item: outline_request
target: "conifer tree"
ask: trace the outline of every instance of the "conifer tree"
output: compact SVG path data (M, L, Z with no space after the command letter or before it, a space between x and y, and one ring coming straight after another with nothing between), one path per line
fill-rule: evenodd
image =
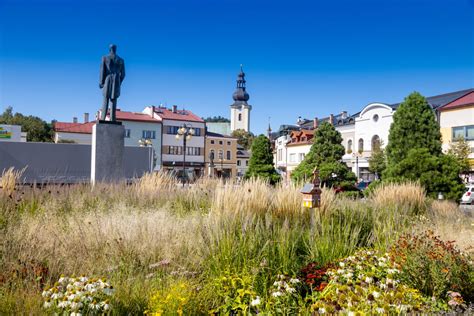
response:
M251 150L251 156L249 162L249 167L245 175L245 179L254 178L260 178L268 181L271 185L276 183L281 179L274 167L273 160L273 155L270 141L265 135L260 135L253 140Z
M318 168L320 177L323 185L329 186L340 185L344 185L348 183L352 183L356 180L355 176L342 161L345 150L342 144L342 135L335 129L333 125L327 122L323 122L315 131L313 139L313 144L309 152L304 159L293 172L291 176L293 180L299 181L311 178L314 169Z

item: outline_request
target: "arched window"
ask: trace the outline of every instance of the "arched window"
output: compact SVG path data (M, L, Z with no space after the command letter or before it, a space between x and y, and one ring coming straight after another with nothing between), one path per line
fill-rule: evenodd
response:
M238 115L238 121L242 121L242 115L240 112Z
M347 143L347 152L348 154L352 153L352 144L353 146L352 141L350 138Z
M372 148L372 151L380 149L380 137L378 135L374 135L372 138L371 144Z
M360 138L358 142L358 152L361 153L364 151L364 142L362 138Z

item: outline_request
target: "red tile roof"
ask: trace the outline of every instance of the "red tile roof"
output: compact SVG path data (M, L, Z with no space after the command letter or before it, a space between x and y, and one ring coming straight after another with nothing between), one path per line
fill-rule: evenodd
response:
M462 97L455 100L450 103L447 104L440 108L440 111L456 108L461 107L468 105L474 105L474 92L470 92Z
M56 122L54 125L54 131L57 132L79 133L84 134L92 134L92 129L93 125L97 122L94 121L87 123L80 123L60 122Z
M176 113L169 109L162 107L155 107L155 113L160 117L163 119L186 121L199 122L204 123L204 120L190 111L188 110L177 110Z
M119 121L138 121L145 122L160 123L160 120L157 119L150 116L150 115L139 112L130 112L118 110L116 112L116 119Z

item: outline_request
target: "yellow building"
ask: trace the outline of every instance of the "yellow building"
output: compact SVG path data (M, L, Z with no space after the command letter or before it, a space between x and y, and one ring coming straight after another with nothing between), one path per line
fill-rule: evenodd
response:
M236 179L237 173L237 138L216 133L208 132L206 133L205 156L205 175L209 175L211 176Z
M463 96L445 105L439 109L439 116L440 130L442 135L443 149L446 152L449 148L451 143L455 141L459 137L463 137L469 144L471 148L471 152L469 156L469 160L471 168L471 178L474 174L474 89Z

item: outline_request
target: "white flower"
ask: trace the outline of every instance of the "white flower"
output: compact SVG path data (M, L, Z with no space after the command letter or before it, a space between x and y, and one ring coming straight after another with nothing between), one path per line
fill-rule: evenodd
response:
M349 311L347 315L350 316L355 316L355 313L351 311Z
M260 302L260 297L258 296L257 295L256 299L252 300L251 302L251 306L256 306L260 305L261 301Z
M376 298L380 297L380 293L376 291L373 291L372 294L374 297L375 298Z
M283 282L281 281L275 281L273 284L273 286L277 287L281 286Z
M286 289L287 292L292 293L296 292L296 290L294 288L288 287Z
M345 273L345 270L343 269L339 269L335 272L338 274L342 274L341 275Z
M42 296L46 298L46 297L50 297L51 296L51 292L49 291L43 291L42 294Z
M282 280L285 279L285 276L281 274L276 277Z
M103 309L105 311L109 310L110 309L110 305L108 304L104 304Z
M279 291L275 292L273 292L272 295L273 297L277 297L282 296L282 293Z
M379 287L383 290L387 289L387 285L382 283L382 284L379 285Z
M63 294L60 292L56 293L53 293L51 296L52 299L55 300L59 299L63 297Z
M114 291L114 289L109 287L110 288L105 288L103 289L103 293L107 295L112 295Z
M290 283L295 284L300 283L300 280L296 278L292 278L288 281L290 281Z
M73 289L75 287L71 284L68 284L66 287L67 290L69 291Z
M62 301L58 303L58 307L61 308L67 308L70 304L70 302L68 301Z
M321 315L322 314L326 313L326 312L325 308L319 308L318 311Z
M45 301L43 305L44 308L46 309L50 307L51 307L52 303L51 301Z
M352 278L353 274L354 273L348 272L347 274L343 275L344 277L348 279Z
M88 278L83 276L82 278L81 276L79 280L82 282L87 282L88 280Z
M372 283L373 282L373 278L371 277L366 277L365 280L366 283Z
M386 311L382 308L376 308L376 312L380 314L384 314L385 312Z
M64 285L68 282L68 278L66 277L60 277L60 280L59 278L58 283Z
M342 267L346 266L345 265L344 262L339 262L339 266Z
M81 313L73 312L69 315L72 316L82 316L82 314Z

